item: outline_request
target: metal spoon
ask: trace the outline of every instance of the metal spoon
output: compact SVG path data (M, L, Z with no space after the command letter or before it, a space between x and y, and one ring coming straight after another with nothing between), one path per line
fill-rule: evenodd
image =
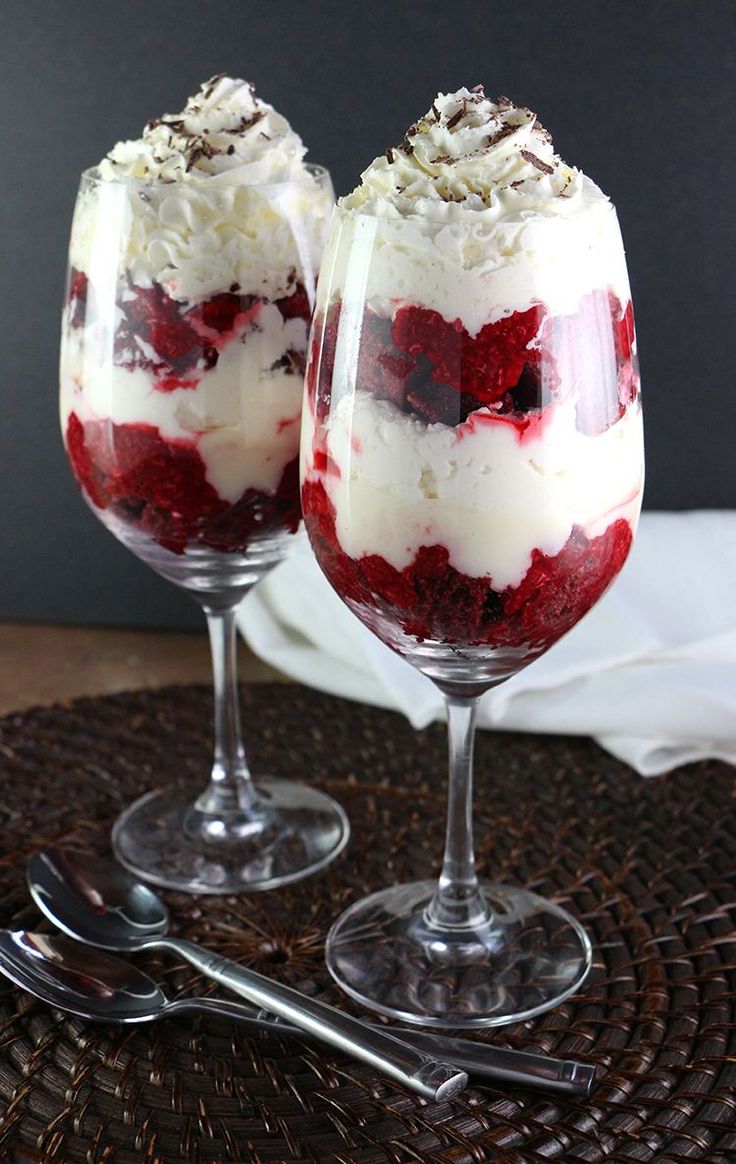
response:
M63 849L47 849L32 856L28 869L28 882L33 899L45 915L64 932L89 944L111 950L130 952L148 949L166 950L186 960L201 973L247 999L252 1004L294 1024L297 1028L367 1063L429 1100L444 1100L456 1096L467 1084L467 1074L398 1038L282 984L270 980L223 957L207 952L193 943L167 936L169 920L167 909L155 893L123 869L100 860L87 861Z
M260 1010L250 1012L253 1023L264 1029L275 1029L274 1012L294 1023L291 1028L282 1020L277 1024L280 1032L322 1035L320 1026L307 1027L282 1009L277 1011L262 987L282 990L315 1007L323 1007L225 959L218 959L229 970L256 979L261 989L257 998L237 987L229 976L209 974L201 959L218 960L190 943L163 938L168 927L168 910L157 895L120 866L100 859L93 864L66 850L47 849L32 856L28 869L28 883L35 902L50 921L71 936L102 948L130 952L153 946L178 952L204 973L253 1001ZM421 1031L398 1029L401 1042L442 1057L478 1077L570 1095L589 1095L595 1080L595 1068L580 1062L482 1044ZM346 1018L342 1013L325 1006L330 1015ZM361 1032L375 1030L368 1024L360 1024ZM346 1051L351 1049L334 1039L333 1044Z
M182 1014L195 1013L233 1019L250 1029L304 1038L305 1032L285 1022L269 1018L243 1004L216 999L185 997L172 1001L149 975L113 954L90 948L64 936L0 930L0 972L20 987L52 1006L91 1020L118 1023L142 1023ZM411 1042L415 1037L421 1045L432 1045L452 1057L455 1065L480 1078L572 1094L587 1094L594 1068L503 1048L488 1047L467 1040L448 1039L425 1032L404 1032Z

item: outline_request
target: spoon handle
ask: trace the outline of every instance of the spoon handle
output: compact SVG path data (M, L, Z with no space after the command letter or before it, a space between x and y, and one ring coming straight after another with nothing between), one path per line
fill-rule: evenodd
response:
M427 1099L442 1100L452 1098L465 1088L468 1080L466 1073L422 1050L315 999L310 998L287 986L270 980L221 956L213 954L188 941L171 938L162 938L145 944L150 948L163 948L179 955L206 976L245 998L257 1007L276 1015L311 1035L367 1063Z
M474 1077L573 1096L589 1096L595 1077L595 1070L592 1066L574 1061L479 1043L470 1040L443 1036L427 1032L393 1028L402 1040L418 1047L430 1049ZM306 1031L282 1020L269 1017L266 1012L257 1012L246 1006L225 1000L198 998L181 998L167 1005L166 1012L194 1012L234 1019L254 1029L304 1038Z

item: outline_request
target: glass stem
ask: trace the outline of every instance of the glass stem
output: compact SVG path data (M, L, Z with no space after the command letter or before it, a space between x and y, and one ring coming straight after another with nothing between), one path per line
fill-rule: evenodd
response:
M237 670L237 631L235 619L236 610L242 596L239 592L237 599L221 604L203 604L207 619L212 658L214 689L214 761L209 786L197 801L196 808L202 813L227 816L238 815L249 812L256 804L256 793L246 759L241 730Z
M446 841L442 869L436 892L426 911L427 919L433 926L444 929L473 928L488 921L491 913L480 892L475 869L472 816L473 804L473 754L478 696L462 697L446 694L449 753L449 778Z

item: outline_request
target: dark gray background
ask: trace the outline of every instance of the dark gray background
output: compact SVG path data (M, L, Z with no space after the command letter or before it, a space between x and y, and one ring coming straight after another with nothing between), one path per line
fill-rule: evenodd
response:
M56 416L58 321L69 227L79 171L95 162L120 138L137 136L148 117L177 110L200 82L219 70L252 79L263 97L287 115L310 148L310 157L330 167L338 194L353 187L361 169L427 109L436 91L484 82L489 94L506 93L538 110L561 155L593 176L618 206L630 264L643 372L648 450L647 506L669 509L734 506L736 401L733 377L734 108L736 5L733 0L432 0L272 0L264 4L176 0L3 0L0 18L0 79L5 222L1 268L3 313L1 461L2 470L0 618L158 626L200 626L201 616L194 604L118 545L84 506L64 460Z

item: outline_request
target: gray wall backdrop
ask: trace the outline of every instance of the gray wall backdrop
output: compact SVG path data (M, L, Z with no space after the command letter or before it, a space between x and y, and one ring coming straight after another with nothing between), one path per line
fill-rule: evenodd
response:
M255 81L261 95L288 116L310 148L310 157L330 167L338 193L353 188L361 169L427 108L436 91L483 81L489 94L506 93L538 110L561 155L593 176L618 206L628 253L639 335L647 418L648 464L647 505L652 508L731 507L735 499L736 391L734 387L734 109L736 5L733 0L431 0L270 0L269 4L176 0L3 0L0 12L0 72L4 226L0 270L3 309L0 447L3 504L0 508L0 618L171 627L201 625L199 609L115 542L86 509L66 468L56 417L58 318L63 289L68 231L79 171L97 161L119 138L136 136L148 117L177 110L200 81L224 70Z

